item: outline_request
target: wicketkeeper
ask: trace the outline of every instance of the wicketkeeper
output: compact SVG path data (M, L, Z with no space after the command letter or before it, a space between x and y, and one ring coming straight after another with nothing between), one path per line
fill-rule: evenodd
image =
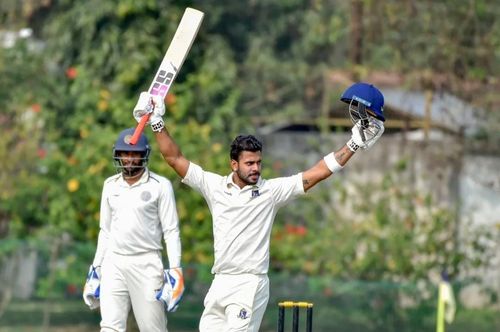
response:
M150 171L147 167L150 149L147 139L143 134L135 145L128 144L135 128L131 128L121 132L113 147L113 158L119 173L105 180L102 192L100 214L100 228L96 253L88 274L83 296L86 304L93 310L100 306L101 318L101 331L125 331L129 312L132 307L139 330L146 332L167 332L165 311L175 311L184 292L184 283L181 265L181 244L179 232L179 224L174 194L169 180ZM170 269L164 270L162 259L162 237L165 241Z

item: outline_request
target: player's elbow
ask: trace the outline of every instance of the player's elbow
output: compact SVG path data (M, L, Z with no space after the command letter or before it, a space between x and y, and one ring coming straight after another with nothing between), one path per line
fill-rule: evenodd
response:
M187 172L189 165L189 161L182 156L183 155L177 155L179 156L171 157L164 157L165 160L170 167L175 170L178 175L183 178L184 178L187 173Z

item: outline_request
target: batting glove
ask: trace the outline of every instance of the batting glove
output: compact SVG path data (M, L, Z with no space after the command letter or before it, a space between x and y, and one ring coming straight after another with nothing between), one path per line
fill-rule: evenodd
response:
M154 96L146 92L141 92L139 99L133 111L133 115L138 123L145 114L151 114L148 122L146 123L151 125L153 131L160 131L163 127L163 120L162 118L165 113L165 106L164 101L162 97Z
M99 301L100 293L100 267L94 267L92 264L89 269L89 270L83 292L83 298L86 305L92 310L98 308L100 305L100 299Z
M356 122L356 123L351 130L352 134L351 139L347 143L348 148L353 152L357 151L359 147L368 150L380 137L383 133L385 129L382 121L372 117L369 118L369 124L367 128L362 129L361 125L361 121ZM364 141L361 135L362 130L364 135Z
M180 267L164 270L164 285L160 291L156 295L156 299L164 303L165 308L168 312L172 312L176 311L183 296L184 290L185 289L182 269L183 268Z

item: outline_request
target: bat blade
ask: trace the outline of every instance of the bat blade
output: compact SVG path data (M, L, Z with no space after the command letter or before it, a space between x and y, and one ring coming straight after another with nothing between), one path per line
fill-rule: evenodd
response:
M193 8L187 7L162 61L148 90L149 93L154 96L160 96L164 99L168 93L196 37L204 17L204 13ZM136 144L143 130L151 115L150 113L143 116L138 124L130 141L130 144Z

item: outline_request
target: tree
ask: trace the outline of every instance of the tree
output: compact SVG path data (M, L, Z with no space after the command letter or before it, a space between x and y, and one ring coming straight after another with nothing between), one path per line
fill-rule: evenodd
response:
M214 172L227 172L227 145L237 132L254 130L251 119L259 117L274 121L318 113L322 98L329 93L322 81L332 68L345 68L362 77L372 69L387 69L405 74L409 86L432 86L461 93L478 105L492 109L498 100L494 82L498 72L499 39L495 36L499 6L483 0L471 2L360 1L352 4L341 1L257 1L247 2L196 1L191 4L207 13L201 30L168 98L167 124L188 157ZM147 88L186 5L184 1L121 0L77 2L63 0L55 2L22 2L39 5L19 16L20 6L8 7L15 2L2 2L0 9L10 24L16 16L15 28L30 24L36 37L31 44L21 42L12 49L0 49L1 65L0 125L5 138L0 144L0 154L3 164L1 176L0 233L5 239L28 241L37 238L71 247L75 254L82 254L76 243L95 243L98 230L100 189L105 178L114 172L111 162L111 148L116 135L121 129L136 125L130 113L140 91ZM205 203L198 194L184 187L156 153L152 153L151 168L173 179L181 217L186 262L210 263L212 258L211 222ZM371 279L367 269L383 257L387 248L381 249L380 256L372 261L357 261L351 266L344 262L347 271ZM350 61L350 22L358 25L363 34L356 39L355 61ZM298 269L296 256L286 254L276 256L280 266ZM323 258L321 266L307 266L309 272L336 272ZM367 210L364 216L367 223L379 224L385 217ZM409 197L399 201L409 219L414 218L414 210L407 206ZM484 137L498 136L494 121L489 121ZM445 210L435 215L429 213L430 218L452 219ZM289 232L302 236L302 225L293 225ZM377 212L386 211L387 203L382 195ZM388 273L392 271L387 263L377 272ZM449 78L436 83L436 73ZM368 235L368 230L361 227L357 236ZM353 248L345 244L345 252L353 255ZM388 244L375 237L375 246ZM302 210L309 218L318 212ZM318 249L313 245L306 249L311 253ZM83 262L77 269L84 274ZM399 249L399 241L390 244ZM77 278L61 274L60 278ZM350 4L358 9L351 13Z

